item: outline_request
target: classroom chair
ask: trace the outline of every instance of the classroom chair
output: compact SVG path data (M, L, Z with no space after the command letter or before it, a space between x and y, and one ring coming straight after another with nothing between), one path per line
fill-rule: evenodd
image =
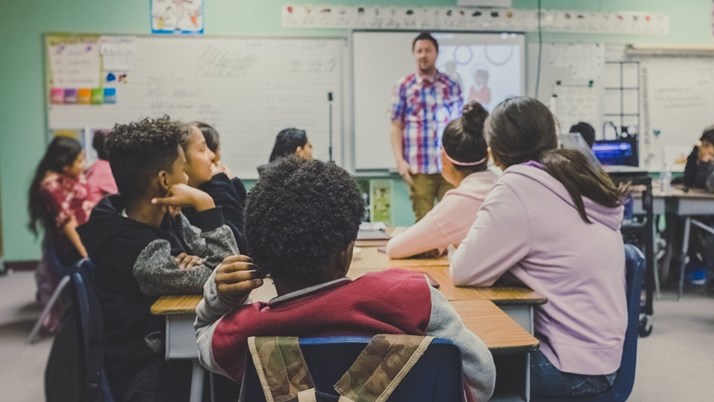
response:
M79 262L71 265L66 265L61 262L51 241L45 238L42 248L43 252L41 264L45 264L43 275L53 275L61 278L53 292L49 300L45 305L40 315L27 338L27 343L31 344L35 343L36 339L45 320L47 320L50 314L59 302L65 288L70 283L70 274L76 270Z
M53 343L45 372L45 390L47 402L57 402L70 400L80 402L114 402L104 368L104 326L100 306L92 283L94 266L90 259L82 259L75 266L75 270L69 275L71 286L71 305L64 317L60 328Z
M619 402L626 401L632 391L634 384L637 354L637 348L639 324L641 290L646 265L644 255L635 245L625 244L626 274L626 289L628 316L628 321L620 367L617 377L611 389L604 393L592 396L576 398L558 398L534 397L530 399L535 402Z
M421 357L399 384L388 399L391 402L416 402L463 401L463 376L460 349L448 340L435 338ZM348 370L372 338L367 336L335 336L331 337L299 338L299 347L303 355L316 389L319 393L317 401L338 401L338 396L333 387ZM252 357L249 353L243 379L239 401L262 402L266 400Z

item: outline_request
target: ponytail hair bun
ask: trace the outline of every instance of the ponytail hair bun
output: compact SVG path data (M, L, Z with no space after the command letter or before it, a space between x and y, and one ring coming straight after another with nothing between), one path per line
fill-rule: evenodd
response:
M464 106L462 116L454 120L448 124L442 137L442 145L448 157L457 169L465 169L471 171L478 171L486 169L487 165L487 146L483 131L485 121L489 114L487 110L478 102L470 102Z
M485 121L489 113L480 103L474 101L466 104L463 109L461 120L464 132L471 133L477 132L482 133Z

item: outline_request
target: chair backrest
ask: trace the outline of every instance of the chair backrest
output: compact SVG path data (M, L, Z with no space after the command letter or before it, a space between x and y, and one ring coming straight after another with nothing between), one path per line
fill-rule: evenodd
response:
M463 401L463 375L460 349L449 341L444 339L434 339L422 356L390 396L389 402L404 402ZM317 391L337 397L333 386L350 367L360 353L370 341L372 337L360 336L337 336L331 337L300 338L300 346ZM248 355L239 401L264 402L265 397L252 360Z
M84 259L76 263L69 279L73 288L71 305L64 317L59 332L55 338L45 372L45 390L47 402L70 400L85 402L114 402L103 367L104 343L104 327L99 304L92 283L94 266L90 260Z
M611 389L606 392L592 396L577 398L534 398L533 400L539 402L554 402L561 401L584 402L619 402L627 400L634 386L637 352L640 306L642 284L646 267L645 259L642 253L636 246L626 243L624 248L626 264L626 289L628 316L628 323L624 341L623 353L617 377Z

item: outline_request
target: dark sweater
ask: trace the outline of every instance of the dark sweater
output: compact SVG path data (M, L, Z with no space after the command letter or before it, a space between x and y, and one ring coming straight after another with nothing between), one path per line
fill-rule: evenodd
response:
M78 231L91 259L96 265L95 284L104 319L106 343L105 348L105 365L114 395L122 395L134 375L156 358L163 356L164 318L150 314L150 306L163 294L176 294L199 293L214 268L224 257L237 251L228 227L224 225L221 210L216 208L198 213L197 227L190 226L185 218L179 215L177 232L156 228L123 216L125 203L119 194L105 197L94 209L87 223L79 227ZM183 251L206 258L204 264L187 270L180 270L174 257Z
M698 162L698 148L696 145L688 157L684 172L683 183L685 187L703 189L707 189L707 182L714 172L714 163L710 162Z

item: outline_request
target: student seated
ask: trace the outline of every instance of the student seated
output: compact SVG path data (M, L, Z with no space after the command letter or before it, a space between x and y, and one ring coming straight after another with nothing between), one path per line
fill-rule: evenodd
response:
M113 395L119 401L188 401L191 365L188 361L165 362L164 357L164 318L150 314L150 308L160 295L198 293L216 265L226 256L238 253L230 228L225 225L222 214L208 194L187 185L186 160L181 144L188 131L187 126L165 119L145 119L134 123L116 125L107 138L110 164L120 193L106 197L95 207L87 224L78 229L96 268L96 290L103 314L105 330L105 365ZM171 213L181 220L183 232L177 234L160 228L164 219ZM181 207L192 207L198 211L195 228L176 210Z
M282 157L293 155L309 160L312 159L313 148L306 135L305 130L293 128L288 128L280 131L277 135L275 143L269 159L269 163L256 167L260 176L278 159Z
M224 166L219 170L216 161L217 154L209 147L207 137L194 123L188 126L190 131L181 144L186 158L186 172L189 186L198 188L211 196L217 206L221 207L225 221L233 233L240 251L245 250L247 246L244 233L244 212L245 190L241 181L231 180L228 175L231 171ZM191 223L196 222L198 212L192 208L186 208L181 210ZM209 132L209 126L204 123L200 123L206 128L206 132ZM239 186L242 191L242 197L238 190ZM211 137L214 141L217 137L217 132L215 137ZM211 127L210 131L216 132Z
M245 199L247 195L246 187L240 178L236 177L231 171L229 167L222 162L221 155L221 148L220 137L217 131L207 123L196 121L190 124L197 126L206 140L206 144L208 147L215 155L213 160L214 166L214 176L215 172L224 173L230 179L233 184L241 202L245 205Z
M88 201L88 191L85 177L83 173L85 158L81 144L73 138L58 136L51 141L36 169L29 190L28 210L30 217L29 228L37 237L39 227L44 230L43 254L42 261L38 264L35 275L37 283L37 300L44 305L48 303L63 275L68 274L51 262L56 258L64 266L70 266L88 254L76 230L77 226L85 222L89 216L92 204ZM55 333L61 321L62 312L58 304L43 323L43 329L48 333Z
M482 341L467 329L444 296L429 285L424 274L401 270L392 270L368 274L353 281L346 277L352 258L352 252L364 208L358 187L347 172L334 164L289 157L278 160L256 184L249 194L246 210L246 231L252 260L245 256L231 257L218 267L205 286L203 299L197 309L196 329L200 360L205 367L239 381L242 375L246 358L247 338L251 336L313 336L346 334L369 335L380 333L426 335L451 339L461 349L464 371L470 400L486 401L491 396L495 381L495 369L492 356ZM244 304L251 289L261 284L254 271L257 267L272 277L278 296L266 303Z
M117 193L118 191L110 166L106 149L106 136L107 132L103 131L97 131L94 135L92 142L93 147L97 153L98 160L94 162L86 172L87 184L89 190L88 197L89 201L94 205L100 201L104 196Z
M700 138L699 144L694 147L687 159L683 180L683 185L688 188L706 189L711 192L714 192L714 125L704 130Z
M468 234L453 256L450 271L455 284L463 286L490 286L507 272L547 298L548 302L535 310L535 335L540 341L540 350L531 354L531 395L536 396L574 397L604 392L613 384L621 359L627 322L627 310L625 290L625 262L620 224L624 215L620 199L625 189L616 187L605 172L589 164L584 155L576 150L558 149L554 117L545 105L533 98L515 97L503 101L492 111L485 124L486 136L494 163L505 170L487 196Z
M442 176L456 188L447 192L444 197L427 215L405 231L393 237L387 244L386 250L389 258L404 258L423 253L427 253L439 255L451 245L458 246L466 235L486 195L496 180L496 175L487 169L488 159L486 142L483 133L483 125L488 113L481 104L475 102L465 105L462 117L449 123L445 129L442 140L441 158L443 167Z

